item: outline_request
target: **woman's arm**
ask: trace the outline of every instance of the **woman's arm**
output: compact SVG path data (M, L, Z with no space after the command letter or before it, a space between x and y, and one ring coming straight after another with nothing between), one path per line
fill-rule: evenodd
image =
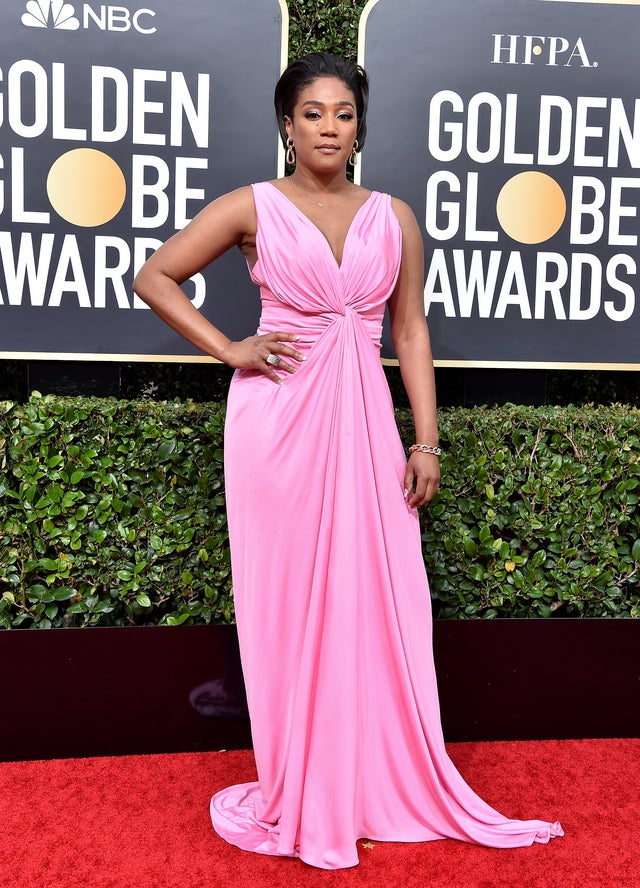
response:
M424 258L422 237L416 220L408 205L394 198L393 207L401 226L403 238L401 265L397 283L389 303L392 340L413 414L416 438L416 443L437 446L438 436L434 371L429 336L424 311ZM430 500L439 487L440 475L438 457L432 454L415 452L409 456L405 478L405 488L408 503L415 508Z
M304 357L293 348L282 343L295 341L295 335L278 331L262 336L253 335L240 342L234 342L204 317L192 304L179 285L235 245L248 252L255 243L256 225L255 207L251 189L246 187L222 196L208 205L183 229L174 235L152 255L138 273L134 282L134 290L164 321L203 352L233 367L257 369L279 384L282 379L265 360L272 353L299 361ZM295 373L296 367L282 360L277 369Z

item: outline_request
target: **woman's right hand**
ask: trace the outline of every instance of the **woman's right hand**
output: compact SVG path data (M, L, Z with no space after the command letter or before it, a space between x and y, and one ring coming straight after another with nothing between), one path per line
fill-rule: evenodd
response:
M304 361L306 356L291 346L284 343L297 341L298 336L280 331L277 331L262 335L255 335L240 341L230 341L220 358L230 366L239 369L251 369L260 371L278 385L282 383L282 378L276 370L292 374L296 372L297 367L283 359L290 358L298 362Z

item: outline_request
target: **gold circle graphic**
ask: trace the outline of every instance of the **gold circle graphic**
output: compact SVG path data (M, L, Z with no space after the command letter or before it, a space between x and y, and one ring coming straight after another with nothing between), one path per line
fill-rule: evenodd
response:
M516 175L506 182L499 193L497 201L497 213L499 222L505 233L515 240L524 244L537 244L547 240L557 233L563 223L566 213L566 199L560 186L552 177L537 171L528 171Z
M79 148L67 152L59 157L52 166L47 177L47 192L51 205L59 215L67 221L78 226L89 227L99 226L111 220L121 210L126 194L126 184L124 175L115 161L103 152L90 148Z

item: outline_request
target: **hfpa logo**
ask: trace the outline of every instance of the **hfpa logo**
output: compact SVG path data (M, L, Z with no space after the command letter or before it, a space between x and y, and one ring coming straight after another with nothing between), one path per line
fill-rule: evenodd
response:
M584 68L598 68L598 61L590 63L582 37L573 42L564 37L556 36L523 35L507 34L492 34L493 40L493 64L514 64L532 65L539 61L549 66L563 66L567 67L577 64Z
M27 0L26 11L22 16L23 26L34 28L73 30L95 28L105 31L125 32L133 29L141 34L153 34L157 30L155 26L146 26L142 19L155 17L156 13L149 9L140 9L132 11L124 7L107 5L100 5L97 11L85 2L81 7L82 19L79 18L73 5L62 0Z

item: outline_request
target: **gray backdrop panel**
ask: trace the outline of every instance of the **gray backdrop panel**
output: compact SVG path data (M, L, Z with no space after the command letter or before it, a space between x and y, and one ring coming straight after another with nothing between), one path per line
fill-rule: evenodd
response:
M529 301L532 305L538 251L558 252L570 262L572 254L592 253L603 266L603 284L593 299L610 299L619 311L626 300L606 283L606 265L617 252L629 256L636 270L619 274L629 289L638 290L639 188L626 188L622 194L630 214L621 221L620 231L634 241L633 246L616 246L608 242L608 206L612 177L628 177L640 185L640 104L637 99L640 68L637 39L640 16L639 6L533 0L397 0L379 0L367 17L361 55L372 82L368 137L362 163L362 184L397 195L411 205L424 231L427 272L435 249L442 249L453 282L453 250L464 250L467 265L472 250L481 250L485 269L491 249L502 253L493 310L511 250L520 252ZM536 363L610 365L640 369L639 307L632 295L633 311L627 321L612 321L601 308L591 320L557 320L548 299L546 317L524 320L518 307L507 307L504 318L480 318L476 302L470 317L461 317L456 303L456 317L446 317L441 304L432 304L428 313L435 358L453 364L511 362L524 365ZM504 143L506 95L516 95L515 144L517 152L534 152L534 163L505 164L501 153L492 163L474 162L464 149L457 158L439 162L427 146L430 99L441 90L453 90L468 104L471 97L485 90L498 98L503 110L500 139ZM567 199L567 216L557 233L539 244L521 244L507 235L498 222L495 202L501 188L512 176L531 169L546 173L560 185ZM605 98L607 107L589 109L586 124L603 130L585 141L588 155L605 155L605 166L574 165L573 154L561 165L536 164L541 95L562 96L572 106L571 140L575 138L577 97ZM478 228L498 231L495 244L465 238L464 229L446 241L429 238L425 230L425 187L430 176L443 169L454 173L463 184L459 196L443 192L444 199L465 201L467 173L478 173ZM575 175L597 177L605 187L604 236L590 246L569 243L572 181ZM611 98L621 97L631 131L631 151L622 150L615 168L606 166ZM504 49L495 63L495 34L501 34L502 47L509 47L510 35L518 35L513 65ZM488 147L490 132L486 107L480 116L478 142L482 150ZM551 66L550 48L564 45L550 38L565 38L569 48ZM551 144L557 151L560 117L552 119ZM466 123L466 113L452 113L450 106L445 122ZM580 304L588 305L588 276L583 276ZM531 45L530 64L526 64L526 35L540 35ZM562 289L562 304L569 306L569 282ZM387 334L384 353L392 354ZM585 217L582 230L587 231L591 220Z
M4 185L4 205L0 204L0 232L11 232L15 264L22 233L32 232L37 256L43 232L56 235L42 305L31 305L30 287L12 289L10 305L4 260L0 269L0 353L89 355L192 356L200 354L144 308L118 308L112 285L107 284L105 308L94 308L94 246L96 236L115 236L131 247L135 238L166 239L173 234L173 169L178 156L206 161L209 168L190 171L188 187L204 191L204 196L188 201L187 214L190 218L210 200L236 187L277 175L277 134L272 107L273 87L279 75L282 43L282 15L279 0L190 0L180 3L169 0L153 0L154 16L137 19L142 28L157 28L154 34L143 34L121 21L111 30L100 28L93 19L82 20L85 5L98 12L105 4L72 4L81 26L73 31L52 27L27 27L20 21L26 4L14 2L0 6L0 94L4 113L0 113L0 179ZM210 101L207 145L198 146L189 126L185 124L183 145L132 144L132 69L183 73L193 100L197 101L197 73L210 76ZM95 227L75 226L58 215L47 198L47 174L57 157L82 146L101 150L117 163L127 179L127 195L122 209L112 220ZM258 293L248 277L243 257L235 249L205 271L206 295L202 312L233 337L247 336L255 329L259 312ZM91 66L115 67L126 76L129 89L129 124L126 137L114 142L91 141ZM168 191L170 214L167 222L151 228L132 226L131 170L133 154L158 156L172 171ZM23 76L20 109L15 88L10 96L8 82L10 68L22 59L34 60L46 74L48 126L37 139L18 135L8 121L12 106L25 125L35 121L33 75ZM92 307L81 307L75 292L63 292L60 307L49 306L53 278L65 235L75 235ZM86 140L52 138L52 63L64 63L66 127L89 128ZM50 212L50 224L16 221L12 208L11 161L13 147L24 150L24 207L32 212ZM163 113L147 115L147 131L169 134L169 74L166 83L148 83L145 100L163 103ZM107 90L105 120L114 126L114 88ZM123 276L130 305L134 261ZM140 3L119 0L118 6L128 9L130 24ZM149 217L156 208L153 198L144 205ZM118 257L112 250L107 260L114 265ZM194 286L188 281L185 288L191 297ZM146 176L150 182L156 174L150 169Z

